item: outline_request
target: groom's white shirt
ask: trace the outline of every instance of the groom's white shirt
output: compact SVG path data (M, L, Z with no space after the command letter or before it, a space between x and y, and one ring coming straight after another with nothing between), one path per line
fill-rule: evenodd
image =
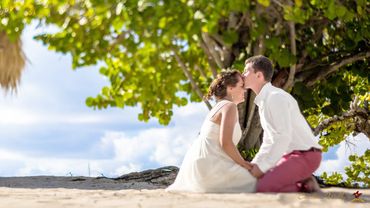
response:
M322 148L318 143L305 119L301 113L298 105L295 99L290 94L279 88L274 87L271 83L266 83L256 97L254 102L259 108L260 121L264 131L262 144L256 156L251 162L257 164L261 171L265 173L266 171L275 166L277 162L281 159L284 154L289 153L295 150L307 150L313 147L321 149Z

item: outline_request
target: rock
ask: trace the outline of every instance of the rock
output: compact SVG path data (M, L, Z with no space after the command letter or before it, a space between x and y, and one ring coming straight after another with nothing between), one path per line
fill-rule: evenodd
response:
M78 189L99 190L97 189L106 190L115 190L134 189L138 190L145 189L162 189L173 183L179 170L176 166L168 166L161 168L126 174L116 178L100 177L68 176L41 176L19 177L0 177L0 187L25 188L30 188L34 189L41 188L57 188Z
M113 179L114 180L125 183L130 183L130 182L134 183L143 182L149 183L153 185L158 188L164 188L173 183L177 175L179 168L178 168L174 166L165 166L167 167L162 167L157 169L153 169L147 170L140 172L134 172L127 174L121 176Z

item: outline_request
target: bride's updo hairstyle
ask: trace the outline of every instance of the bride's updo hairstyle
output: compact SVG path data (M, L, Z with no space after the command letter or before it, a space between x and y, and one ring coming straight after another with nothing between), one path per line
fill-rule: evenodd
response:
M223 99L227 94L227 88L228 86L235 87L238 81L239 81L238 77L242 77L241 73L239 71L235 70L225 70L218 74L216 79L212 82L208 90L208 94L204 98L208 100L211 99L213 95L214 96L218 99Z

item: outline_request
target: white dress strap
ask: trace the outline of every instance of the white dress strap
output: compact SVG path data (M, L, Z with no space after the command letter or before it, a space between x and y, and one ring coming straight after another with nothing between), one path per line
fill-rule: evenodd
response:
M208 120L214 116L224 105L231 102L231 101L226 100L222 100L218 102L212 109L209 113L208 118Z

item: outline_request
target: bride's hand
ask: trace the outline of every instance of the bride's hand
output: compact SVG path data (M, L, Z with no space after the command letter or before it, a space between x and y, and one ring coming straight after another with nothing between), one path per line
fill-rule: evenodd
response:
M253 164L247 161L244 161L243 164L240 165L250 171L253 167Z
M260 169L257 164L250 164L254 167L250 170L250 172L254 177L258 179L259 178L261 178L264 174Z

